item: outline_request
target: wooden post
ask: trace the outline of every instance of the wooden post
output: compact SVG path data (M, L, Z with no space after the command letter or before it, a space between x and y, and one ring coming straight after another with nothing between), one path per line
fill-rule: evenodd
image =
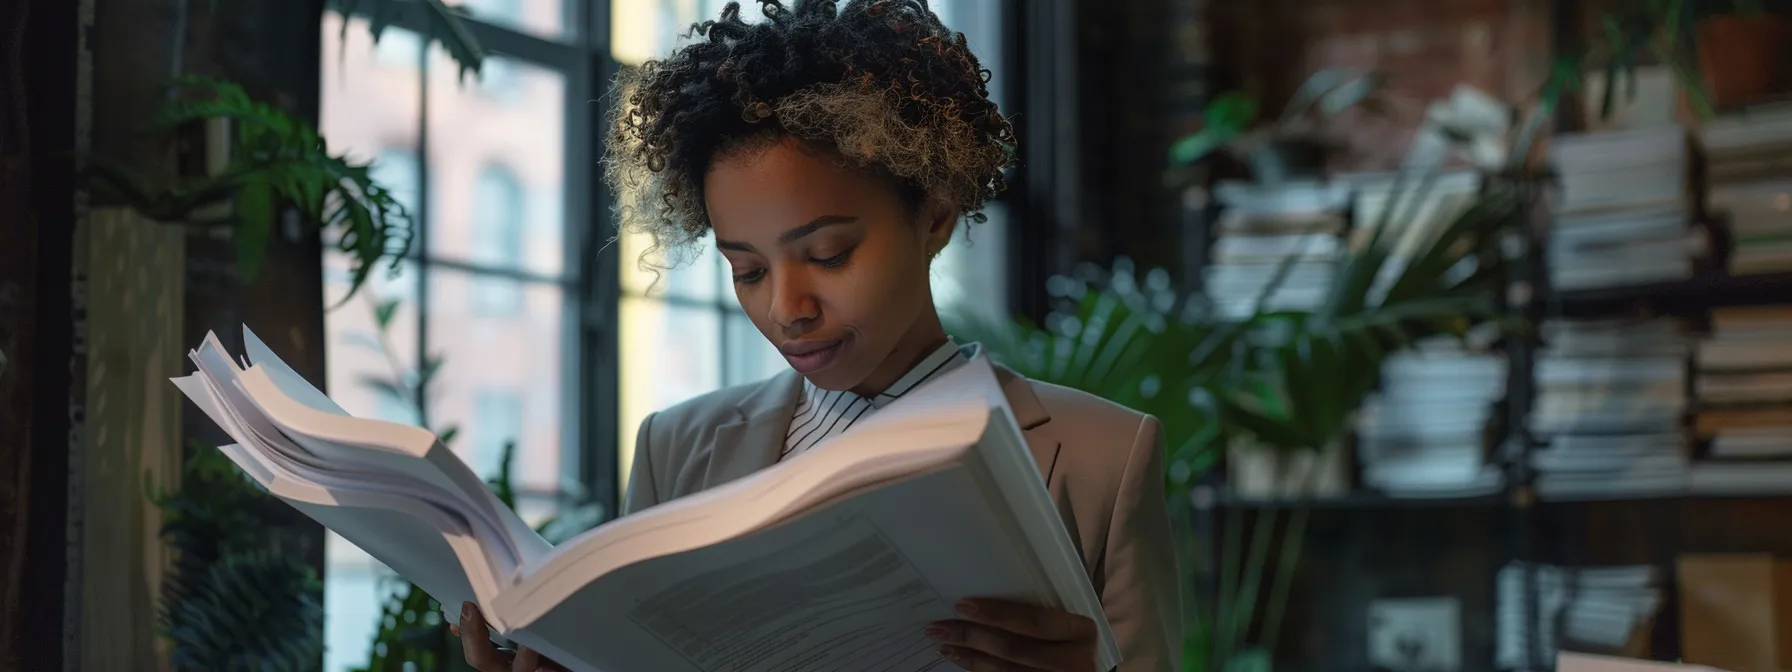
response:
M165 647L157 634L156 614L162 580L172 561L171 553L159 537L163 513L149 501L149 488L177 488L182 459L180 420L182 397L168 379L185 374L188 344L182 341L185 275L185 232L180 226L153 222L126 208L100 208L76 230L75 275L87 279L88 358L85 378L86 426L76 468L81 475L81 525L79 669L166 669Z

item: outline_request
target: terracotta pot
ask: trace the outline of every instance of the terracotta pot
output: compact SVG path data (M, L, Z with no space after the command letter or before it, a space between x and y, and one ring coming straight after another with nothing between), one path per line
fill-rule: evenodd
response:
M1739 107L1774 95L1777 75L1789 28L1784 16L1771 13L1764 13L1750 18L1739 14L1718 15L1701 20L1697 25L1698 63L1711 105L1717 110Z

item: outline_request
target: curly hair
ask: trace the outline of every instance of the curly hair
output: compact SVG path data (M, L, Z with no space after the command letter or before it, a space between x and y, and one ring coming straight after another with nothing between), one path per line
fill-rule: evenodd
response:
M981 206L1005 187L1002 174L1015 153L1012 127L988 96L989 73L967 46L963 34L948 30L922 0L796 0L790 8L778 0L758 0L766 19L753 25L742 20L740 2L728 2L719 19L697 23L685 37L700 37L663 58L618 75L616 104L606 159L606 180L617 195L623 230L650 233L653 245L640 259L644 268L655 250L682 258L710 229L701 187L713 157L749 143L788 138L835 153L854 167L894 178L911 200L921 195L952 205L972 222L982 222Z

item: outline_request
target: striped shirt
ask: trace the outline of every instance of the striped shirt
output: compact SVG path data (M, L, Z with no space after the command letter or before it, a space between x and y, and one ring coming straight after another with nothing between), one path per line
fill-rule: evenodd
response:
M961 346L950 340L928 356L883 392L872 398L863 397L849 391L822 390L805 379L800 398L790 425L781 459L805 451L825 440L844 432L859 420L894 401L921 384L969 360L974 351L974 346Z

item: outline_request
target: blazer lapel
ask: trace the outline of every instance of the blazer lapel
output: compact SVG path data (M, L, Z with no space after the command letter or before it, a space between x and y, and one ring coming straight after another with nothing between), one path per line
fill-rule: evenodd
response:
M785 371L766 381L738 407L739 419L717 427L709 447L710 457L702 485L703 489L711 488L751 474L775 464L778 460L800 395L802 377L793 371ZM1061 443L1046 429L1051 417L1034 393L1029 379L997 364L993 370L1026 439L1042 478L1049 483Z
M1049 483L1061 443L1047 431L1046 426L1052 419L1033 391L1031 381L1003 366L995 365L993 369L1020 427L1024 433L1042 478Z
M702 487L708 489L770 467L778 461L801 390L801 378L795 371L787 370L767 380L738 407L740 419L717 428L710 446L710 458Z

